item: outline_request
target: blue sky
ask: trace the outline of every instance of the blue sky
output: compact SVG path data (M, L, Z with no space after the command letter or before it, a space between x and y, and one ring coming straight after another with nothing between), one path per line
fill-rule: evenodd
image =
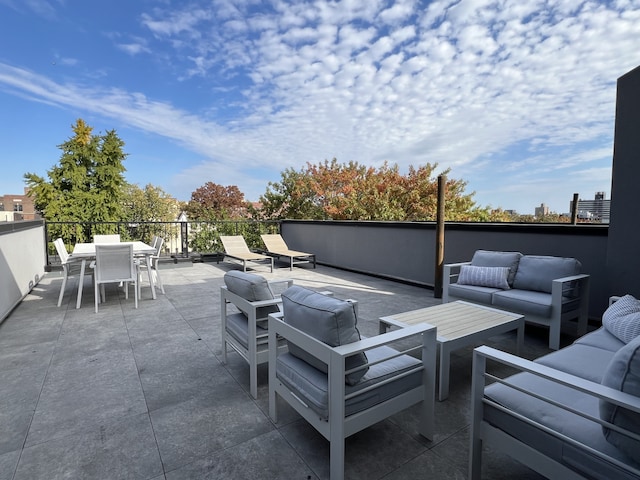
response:
M81 117L99 134L114 129L125 143L127 179L130 183L157 185L180 200L189 200L192 191L208 182L238 186L248 200L257 200L271 181L279 181L281 171L333 158L377 166L386 161L399 164L402 171L429 162L451 169L450 177L466 180L478 204L530 213L543 202L557 213L567 212L574 192L589 200L600 190L610 198L616 87L617 78L640 64L640 0L598 2L530 0L392 1L377 0L307 1L253 0L112 0L104 3L73 0L0 0L0 194L22 193L26 171L43 175L60 160L59 145L72 135L71 125Z

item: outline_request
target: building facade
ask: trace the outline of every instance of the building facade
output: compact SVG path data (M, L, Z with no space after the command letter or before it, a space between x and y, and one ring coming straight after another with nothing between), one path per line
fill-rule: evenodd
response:
M6 195L0 196L0 221L34 220L40 217L36 214L32 198L24 194L22 195L4 194Z
M578 218L586 220L590 220L608 224L610 220L610 200L605 199L605 192L596 192L595 196L593 200L587 200L579 199L577 209Z

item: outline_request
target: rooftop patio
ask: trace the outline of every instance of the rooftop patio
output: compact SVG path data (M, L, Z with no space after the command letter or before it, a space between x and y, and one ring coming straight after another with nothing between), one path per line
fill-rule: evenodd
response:
M76 282L69 282L61 309L55 306L62 279L60 272L49 272L0 326L0 480L39 479L216 479L221 478L302 479L329 478L329 444L283 402L277 425L268 416L267 365L260 367L258 401L249 396L248 364L235 353L230 353L228 365L221 364L219 289L225 272L238 267L229 263L190 263L185 266L168 265L161 271L166 294L152 300L148 286L143 288L139 308L134 310L132 294L126 301L122 290L107 287L107 300L97 315L93 311L93 294L88 278L81 309L75 309ZM436 433L433 443L417 435L417 410L410 409L348 438L346 445L346 478L367 480L420 478L461 479L467 476L471 347L457 352L452 357L450 399L436 404ZM292 278L296 284L319 290L331 290L338 296L359 301L359 330L367 337L378 333L378 317L440 303L431 290L322 266L255 271L267 278ZM537 474L503 456L489 452L485 455L484 478L542 478ZM547 352L547 333L527 326L523 356L531 359ZM490 345L515 353L515 331L491 339Z

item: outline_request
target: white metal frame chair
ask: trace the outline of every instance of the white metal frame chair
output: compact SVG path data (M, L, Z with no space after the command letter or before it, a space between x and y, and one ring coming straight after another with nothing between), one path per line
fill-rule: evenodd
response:
M97 243L96 244L100 243L104 244L105 243L120 243L121 239L120 238L120 234L98 234L93 236L93 243Z
M135 309L138 307L138 277L137 266L134 260L133 249L133 245L129 243L124 243L120 244L96 244L96 256L94 272L95 308L95 312L98 313L98 306L100 299L104 302L105 298L105 294L104 285L108 283L123 283L125 290L125 298L128 298L128 283L134 282Z
M282 284L288 287L294 284L292 280L285 279L268 282L261 276L237 271L227 272L225 277L234 276L239 279L247 279L249 287L247 291L255 292L259 288L267 287L272 295L265 295L265 300L255 300L255 296L248 299L230 290L227 285L221 286L220 290L222 363L227 363L228 346L237 352L249 364L250 392L253 398L257 398L257 373L258 365L268 361L268 336L266 328L268 313L279 309L282 300L270 290L274 285ZM234 305L240 312L229 311L229 304ZM257 286L256 282L265 282Z
M277 395L285 401L330 442L330 479L339 480L344 479L345 442L346 438L415 404L421 403L419 433L432 440L434 425L436 349L436 327L425 324L417 325L334 347L288 324L285 313L270 313L268 330L269 340L269 413L273 421L277 422ZM304 360L291 358L291 353L283 353L277 346L280 338L288 341L290 351L293 344L317 362L326 366L327 374L322 372ZM312 400L311 390L319 389L319 385L326 385L326 415L318 410L317 397ZM345 385L346 377L363 368L368 369L360 385ZM402 351L389 348L389 344L413 337L415 346ZM291 387L295 377L302 378L305 371L310 373L309 381L310 389ZM357 367L347 366L349 358L365 353L365 363ZM407 360L409 352L421 351L420 360ZM288 362L279 363L279 355L289 355ZM393 393L382 393L384 388L391 389ZM374 398L368 406L361 406ZM378 394L387 399L379 400Z
M80 273L81 263L81 259L73 259L69 254L62 238L57 238L54 242L63 270L63 280L60 291L57 306L60 307L62 303L63 297L69 276Z
M152 281L158 286L163 294L165 294L164 287L159 272L159 260L162 247L164 243L164 239L158 236L153 236L152 245L157 252L149 258L148 265L146 257L140 258L138 261L138 272L139 276L138 283L138 295L140 298L140 284L142 277L142 270L150 269Z

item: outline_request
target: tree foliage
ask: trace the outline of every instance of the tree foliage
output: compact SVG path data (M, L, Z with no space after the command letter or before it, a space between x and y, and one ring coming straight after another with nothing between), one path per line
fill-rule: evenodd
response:
M79 118L72 127L74 135L58 147L62 152L59 164L54 166L47 172L49 180L32 173L26 173L24 177L36 208L46 220L60 222L108 222L122 220L122 197L125 167L123 163L127 155L123 151L124 143L117 135L114 129L103 135L92 135L92 128ZM51 235L61 235L79 241L86 240L91 233L78 225L62 227Z
M224 218L239 218L245 215L247 203L244 199L244 194L234 185L225 187L208 181L206 184L192 192L191 199L186 206L186 211L190 220L216 220Z
M438 175L448 175L449 169L436 175L437 164L427 164L417 167L410 166L407 174L400 173L398 166L385 163L380 168L368 167L355 162L339 163L336 158L315 164L308 163L300 172L289 168L282 173L280 183L270 182L266 192L260 199L262 204L261 217L267 219L293 218L297 219L377 220L410 221L432 221L436 219L437 205ZM465 193L466 181L447 178L445 193L445 216L448 221L495 221L502 217L501 212L477 206L473 199L474 193Z

